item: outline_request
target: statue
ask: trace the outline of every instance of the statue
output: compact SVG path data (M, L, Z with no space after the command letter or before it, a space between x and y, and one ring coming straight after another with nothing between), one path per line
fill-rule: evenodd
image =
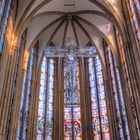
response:
M71 38L69 38L65 41L65 45L61 47L53 46L47 47L45 53L46 53L45 55L49 57L65 57L65 71L66 89L66 103L69 105L74 105L78 104L79 97L78 94L78 77L77 79L78 73L78 68L77 57L95 57L96 53L96 51L95 47L88 47L90 46L81 47L77 48L77 46L75 40Z
M78 72L77 71L77 59L75 54L74 53L73 49L69 49L69 51L66 55L65 64L66 74L65 72L66 76L66 80L69 82L67 84L68 88L67 86L68 101L69 103L74 104L78 103L78 98L77 100L78 94L78 87L77 83L78 85L77 76Z

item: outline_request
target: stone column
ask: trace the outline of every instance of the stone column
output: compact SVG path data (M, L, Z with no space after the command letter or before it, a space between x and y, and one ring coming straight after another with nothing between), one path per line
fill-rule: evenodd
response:
M2 78L0 81L1 85L0 96L0 114L3 114L1 115L0 116L0 139L4 139L8 132L7 128L6 128L9 122L10 116L9 112L11 112L11 104L13 100L13 87L15 84L15 78L16 74L17 66L18 51L16 38L13 38L11 35L11 45L8 41L8 40L4 42L3 53L2 51L1 61L1 69L0 71ZM3 66L4 69L2 69Z
M18 122L18 117L14 117L19 115L15 113L17 113L17 109L18 109L20 108L16 108L19 106L20 102L19 98L21 97L22 85L23 80L23 76L25 72L24 68L23 70L24 53L25 49L24 45L25 47L26 37L26 30L21 40L20 48L18 57L17 58L17 62L15 67L17 67L16 70L15 78L14 82L12 81L10 82L13 82L13 87L12 91L13 97L11 99L12 101L10 106L9 115L9 121L7 127L7 131L8 129L9 134L7 134L7 139L12 139L14 135L16 138L15 125L17 124L16 119ZM13 66L14 68L14 65Z
M138 74L140 78L140 40L138 39L138 35L136 31L133 26L136 26L134 25L133 25L130 18L131 18L129 14L128 6L127 5L127 1L129 0L123 0L122 2L122 6L123 12L122 10L124 17L125 23L127 32L125 33L128 34L127 37L126 44L127 42L129 43L131 47L130 48L132 53L133 51L134 56L133 56L135 60L135 66L138 70ZM140 19L138 15L135 17L139 18L137 19L139 28L140 28ZM136 11L136 7L134 10ZM133 1L132 3L134 3Z
M84 58L84 63L82 65L84 66L85 70L85 78L84 78L86 90L85 95L86 99L85 97L86 101L86 111L87 121L86 119L87 124L87 128L88 140L92 140L93 138L93 133L92 118L92 113L91 100L90 85L89 72L88 59L90 58Z
M103 72L104 85L105 89L106 101L108 113L108 117L110 126L110 131L111 139L115 140L119 140L120 136L119 132L119 128L117 120L117 116L115 103L114 92L112 82L112 78L110 69L110 65L107 57L108 52L107 47L108 47L104 40L103 41L104 54L105 62L105 68Z
M6 73L3 87L1 99L0 110L0 115L1 113L0 118L0 139L3 140L5 136L6 130L6 125L8 117L8 113L10 105L10 101L12 93L12 83L14 79L14 72L16 64L17 52L17 50L15 50L13 55L11 56L9 56L7 64Z
M63 140L64 138L64 58L60 58L60 66L59 71L60 69L59 73L60 73L59 89L60 93L59 91L59 130L60 128L59 135L59 140Z
M59 97L58 99L59 95L59 89L58 91L59 86L58 88L59 83L58 74L59 76L58 69L59 69L58 64L58 58L55 58L55 68L54 79L55 77L54 84L54 101L53 99L54 103L54 115L53 120L54 118L53 127L53 140L57 140L59 135L59 130L58 132L59 126L59 107L58 109L59 103L59 99L58 101Z
M88 137L87 126L88 128L88 121L87 123L88 119L86 107L86 93L87 95L86 87L85 74L84 59L85 58L79 58L79 80L80 84L79 82L80 86L80 105L81 115L82 131L82 138L85 140L89 140Z
M36 140L37 130L37 126L38 112L39 98L40 84L41 70L41 65L40 65L37 71L35 76L37 77L35 85L34 93L36 94L34 98L35 99L34 102L35 103L34 106L34 114L33 112L34 115L32 125L33 125L32 128L33 129L31 135L30 139Z
M38 44L37 42L34 48L34 58L33 65L32 76L31 89L30 93L31 91L30 95L31 95L30 99L29 114L28 122L27 135L27 140L29 140L33 139L34 121L35 111L35 106L36 102L35 102L37 97L36 94L37 96L36 92L37 84L36 86L38 75L37 77L37 73L38 67L37 69L38 54Z
M115 34L115 38L117 47L118 54L118 58L121 58L119 59L118 60L118 67L120 75L121 81L123 92L124 100L126 108L126 113L128 118L128 122L130 133L132 139L136 139L138 138L136 126L136 123L134 119L131 103L130 98L131 98L131 94L137 94L139 89L139 87L131 84L135 84L135 82L139 76L137 75L138 76L134 78L133 76L136 74L135 68L136 66L134 62L134 56L132 48L131 47L131 51L130 48L129 44L124 44L124 42L120 40L119 36L117 36L116 31L117 30L114 30ZM133 128L131 127L133 124ZM130 82L130 87L129 85ZM128 48L129 46L129 50Z

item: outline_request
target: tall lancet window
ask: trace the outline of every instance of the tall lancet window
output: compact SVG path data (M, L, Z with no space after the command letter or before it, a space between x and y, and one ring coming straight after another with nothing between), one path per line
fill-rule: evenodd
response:
M138 12L140 16L140 1L138 0L134 0L134 4L136 7L138 11Z
M139 20L140 12L140 1L138 0L127 0L127 4L128 8L131 21L133 25L134 31L136 35L137 36L139 41L140 41L140 29L138 21Z
M82 134L81 117L80 104L79 81L79 69L78 62L77 58L73 55L69 55L65 58L64 71L64 140L70 140L72 139L77 140L81 140L82 138Z
M95 140L99 140L101 139L106 140L110 140L110 135L108 119L108 115L107 111L106 102L104 86L103 78L102 69L101 63L98 56L97 56L93 58L89 58L88 63L89 61L89 70L90 88L91 101L92 115L92 119L93 135L93 139Z
M30 59L28 64L28 68L27 71L24 72L24 75L22 89L22 94L21 96L20 111L18 125L17 140L22 139L22 140L26 140L27 130L28 124L29 108L30 97L31 89L32 73L33 69L34 55L34 49L31 50Z
M128 122L127 119L125 106L124 101L122 88L121 84L119 71L116 64L116 61L115 61L111 50L109 46L107 49L108 49L107 52L107 56L106 56L108 60L109 65L108 65L111 72L112 84L113 88L114 96L116 107L116 109L118 121L120 133L120 139L128 138L127 139L129 140L130 139L130 135L128 126Z
M54 61L53 59L44 57L41 68L41 72L40 87L39 99L38 110L37 128L37 140L52 140L53 126L53 98L54 94L53 90L54 86Z
M4 11L5 5L5 0L2 0L0 3L0 24L1 22Z
M7 1L3 0L1 1L0 14L0 24L1 28L0 43L0 54L1 54L4 41L6 31L7 27L8 19L11 7L12 0L9 0L8 4L7 5L7 10L5 5L6 3L5 2ZM4 15L3 16L5 8L6 10L6 14ZM1 23L2 19L4 19L4 20L3 24L2 21Z

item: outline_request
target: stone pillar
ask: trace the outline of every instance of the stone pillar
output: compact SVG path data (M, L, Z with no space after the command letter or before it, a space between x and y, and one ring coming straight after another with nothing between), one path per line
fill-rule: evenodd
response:
M12 101L10 105L9 115L9 119L7 123L7 131L8 129L7 139L12 139L13 136L15 132L15 128L14 127L17 123L16 124L16 119L18 119L18 117L15 118L17 111L16 113L17 107L18 105L19 107L20 102L19 98L21 94L22 88L23 76L25 71L23 69L24 53L25 48L26 36L27 31L25 31L25 32L21 39L20 47L18 55L17 60L15 67L16 67L16 72L14 73L16 73L14 77L15 79L12 81L11 81L13 84L12 94L13 94L11 98ZM14 69L14 64L13 67Z
M16 48L14 51L14 54L8 57L7 65L6 70L5 78L3 86L1 99L0 108L0 115L1 113L0 118L0 139L3 140L5 136L6 130L6 125L8 118L8 113L10 105L10 100L12 96L11 97L12 93L12 85L14 78L14 74L15 70L14 72L16 65L16 61L17 55L18 53Z
M31 89L30 93L31 91L30 95L31 95L30 99L29 114L28 122L27 135L27 140L29 140L33 139L34 122L35 115L35 111L36 107L35 109L37 94L36 95L37 84L36 86L38 75L37 77L37 73L38 67L37 69L38 54L38 44L37 42L34 48L34 58L33 65L32 76Z
M33 126L32 127L33 131L32 129L30 139L36 140L37 130L37 126L38 112L39 98L40 84L41 70L41 65L40 65L37 71L35 76L37 77L35 85L34 93L36 94L34 97L35 100L34 101L35 105L34 103L34 113L31 113L34 115L32 124Z
M12 109L11 105L13 101L14 91L13 93L13 88L15 84L15 80L17 68L18 59L18 52L17 43L16 39L11 36L11 43L8 42L8 39L7 41L5 40L2 54L1 58L1 69L0 71L2 78L0 81L1 85L0 96L0 114L3 114L1 115L0 116L0 139L4 140L8 132L8 130L7 126L9 125L10 116L9 112L10 113ZM4 69L2 69L3 66Z
M116 30L114 30L115 34L115 38L117 47L118 54L118 58L121 58L119 59L118 60L118 67L120 75L122 87L124 99L125 104L126 108L126 112L128 120L128 122L130 133L132 139L138 139L138 135L136 127L136 123L134 119L131 103L130 99L132 94L137 94L139 89L139 87L135 85L132 85L132 81L133 82L134 82L133 84L135 84L134 80L135 81L136 81L139 76L137 75L138 76L134 78L133 76L135 75L136 76L134 73L136 72L135 69L136 66L134 62L134 56L132 47L130 51L130 45L128 51L128 44L123 45L124 43L124 42L120 40L119 36L117 36ZM129 84L130 82L130 86ZM131 127L132 126L134 127Z
M127 50L128 45L127 47L124 48L124 51L126 56L126 60L128 72L128 77L127 77L128 79L125 78L124 75L121 65L120 67L118 67L120 74L120 75L122 86L124 93L124 99L126 108L126 112L127 114L129 127L130 133L132 139L138 139L138 135L136 126L136 122L134 116L134 114L132 108L131 95L131 93L135 100L136 99L138 101L140 98L135 96L139 95L137 96L139 96L140 91L139 90L139 85L138 87L137 82L138 82L135 74L135 68L132 58L130 58L129 54L131 50ZM128 80L130 80L130 84L132 93L128 92L128 89L125 89L128 88L128 84L127 82L127 87L126 87L126 83L124 83ZM136 111L138 112L136 113L140 113L138 110L140 110L139 106ZM139 102L135 102L138 106L139 104ZM140 121L139 115L137 117L139 118L136 118Z
M86 87L85 74L84 59L85 58L79 58L79 80L80 84L79 82L80 86L80 105L81 115L82 131L82 138L85 140L89 140L88 137L87 126L88 128L88 118L86 106L86 97L87 99L86 94L87 94Z
M19 46L20 38L18 43L17 39L18 38L14 36L13 29L14 24L15 20L16 4L16 3L14 0L11 5L12 5L9 16L7 20L7 27L5 35L5 39L3 45L2 54L0 54L0 114L3 114L1 115L0 116L1 120L0 121L0 140L7 139L7 135L9 134L9 131L10 113L12 109L11 103L12 104L13 102L13 98L14 94L13 89L16 82L15 78L16 76L17 67L19 51L18 46ZM2 21L0 24L1 25L0 28L2 32L2 30L9 2L9 0L5 0L5 7L3 16ZM1 33L0 31L0 35L1 37Z
M133 52L134 56L133 56L135 60L135 66L138 70L138 74L140 78L140 40L138 39L138 35L135 29L134 28L135 25L131 21L128 8L127 3L128 0L123 0L122 2L122 6L123 12L122 10L124 17L125 23L127 31L126 35L127 34L128 34L126 42L128 42L130 45L131 52ZM137 18L139 29L140 27L140 19L138 15L135 17ZM134 10L136 11L136 7ZM134 0L130 0L132 1ZM133 1L132 3L134 3Z
M105 60L105 70L103 72L104 85L105 89L106 101L108 113L109 122L110 126L111 139L115 140L119 140L120 136L119 132L119 128L117 120L116 106L115 103L114 92L113 88L112 79L110 68L110 66L107 56L108 52L107 47L108 47L104 40L103 41L104 54Z
M86 105L85 103L86 107L86 111L87 121L86 119L87 124L87 128L88 140L92 140L93 138L93 134L92 119L92 114L91 101L90 86L89 72L88 61L89 58L84 58L84 63L82 64L85 70L85 77L84 78L86 90L85 95L86 99L85 97L86 101Z
M54 118L53 133L53 140L57 140L59 135L59 130L58 132L59 126L59 107L58 109L59 103L59 99L58 101L59 97L59 89L58 91L59 86L58 88L59 83L58 74L59 76L58 69L59 71L58 62L58 58L56 58L55 61L55 71L54 75L55 79L54 84Z
M64 138L64 58L59 58L58 63L58 73L59 85L57 86L59 86L58 90L59 88L58 92L59 90L58 95L59 93L58 98L59 101L58 102L58 108L59 112L58 110L59 121L58 124L59 122L58 130L59 134L58 137L59 135L58 139L61 140L65 139Z

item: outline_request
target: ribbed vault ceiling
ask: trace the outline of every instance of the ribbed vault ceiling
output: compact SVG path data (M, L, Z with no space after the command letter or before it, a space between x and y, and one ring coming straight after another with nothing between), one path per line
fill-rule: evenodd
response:
M64 44L64 40L69 37L75 38L77 46L82 46L86 45L90 42L91 44L96 46L101 56L102 56L102 39L104 38L112 48L115 53L115 46L114 39L113 26L118 27L123 30L123 21L120 11L120 1L112 0L29 0L19 1L19 5L18 9L16 26L15 31L18 33L22 34L25 29L28 28L27 38L26 43L26 49L33 47L37 40L39 41L40 49L40 54L42 54L45 47L49 45L52 41L56 46L60 46Z

